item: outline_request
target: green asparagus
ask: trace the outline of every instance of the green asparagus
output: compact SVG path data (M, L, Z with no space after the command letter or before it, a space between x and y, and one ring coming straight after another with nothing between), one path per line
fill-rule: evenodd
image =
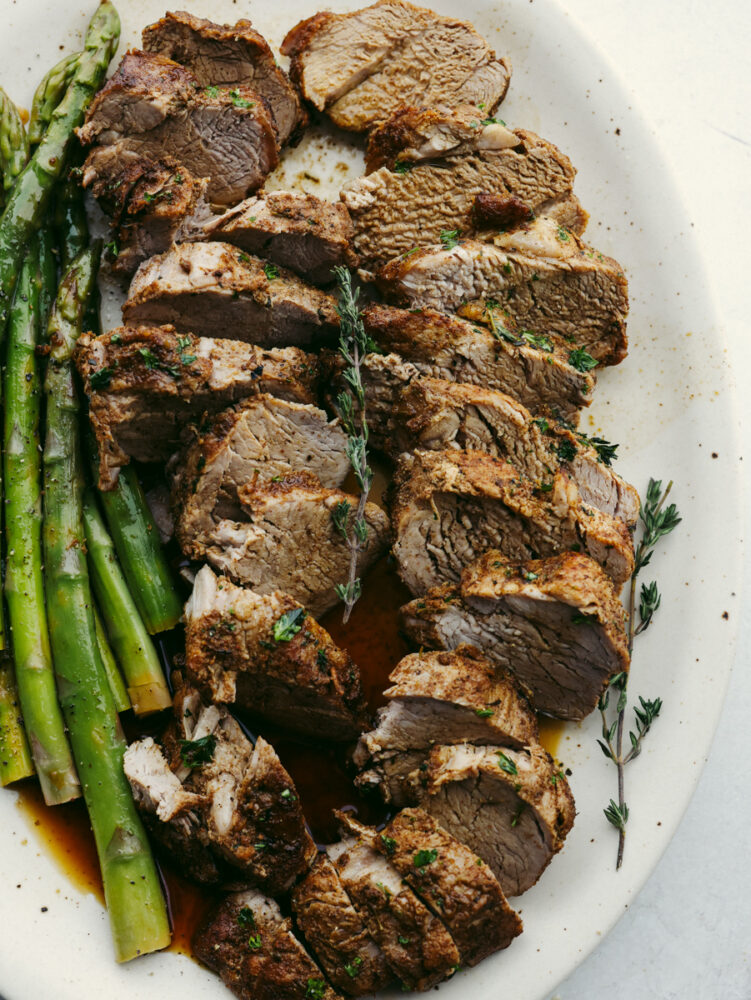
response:
M93 610L97 644L100 656L113 698L116 710L119 714L131 708L131 704L124 681L119 669L113 652L110 646L108 635L100 614L95 605Z
M58 705L45 605L42 565L41 466L39 452L40 386L35 353L40 323L40 259L39 244L36 237L29 248L22 270L10 317L5 385L4 460L6 495L5 509L7 553L5 585L20 702L26 729L42 791L48 805L64 802L80 795L80 787L65 734L62 716Z
M84 499L84 522L89 565L94 592L105 622L112 646L126 678L130 700L137 715L144 715L169 707L171 700L158 655L140 617L118 562L112 540L107 531L93 491L87 490Z
M17 108L4 91L0 88L0 170L2 177L2 188L0 192L0 208L4 205L19 175L25 167L29 156L29 145L27 135Z
M33 98L28 127L28 139L31 147L37 146L41 141L51 120L53 113L62 100L71 81L81 53L72 53L60 60L46 75L38 86Z
M94 282L100 247L96 246L80 255L61 283L49 326L51 350L45 386L47 405L47 436L44 455L45 479L45 511L44 532L47 599L51 638L61 701L80 775L97 849L117 960L121 962L166 947L170 939L169 921L158 875L123 769L124 740L97 647L86 559L82 509L84 484L79 427L79 406L71 357Z
M51 116L49 125L40 144L16 182L0 221L0 338L4 335L14 289L27 244L45 219L54 188L62 175L74 136L74 129L82 123L85 111L102 82L119 37L119 18L113 5L107 0L98 7L87 32L85 44L66 94Z
M34 768L25 734L12 661L8 654L4 653L0 656L0 786L4 786L34 774Z

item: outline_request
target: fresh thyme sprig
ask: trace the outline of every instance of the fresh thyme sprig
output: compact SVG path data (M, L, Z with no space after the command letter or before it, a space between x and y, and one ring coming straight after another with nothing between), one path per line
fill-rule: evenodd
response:
M623 861L626 828L629 812L624 795L624 767L641 753L643 740L662 708L662 699L649 700L639 697L639 707L634 708L636 729L629 732L630 749L624 754L623 741L627 703L628 673L622 672L613 677L600 699L599 706L602 722L602 739L597 741L605 756L616 765L618 778L618 802L611 800L604 812L606 819L620 832L616 868L620 868ZM637 577L641 570L649 564L660 539L672 532L682 520L675 505L664 506L672 488L671 481L663 491L662 481L650 479L645 498L639 513L643 534L635 553L635 563L629 590L627 639L629 658L633 651L635 636L644 632L650 626L662 600L656 581L641 586L639 605L639 623L636 625L636 599ZM617 693L616 716L611 722L607 712L611 694Z
M337 267L333 270L339 286L339 299L337 310L340 320L339 352L347 365L342 374L347 387L337 395L337 407L343 427L348 436L347 453L360 493L356 510L351 518L351 505L346 501L339 502L332 511L332 521L335 529L347 543L350 551L350 563L347 583L336 585L336 593L345 605L343 618L344 624L348 621L353 607L361 596L362 588L357 572L358 556L368 537L368 526L365 517L365 509L374 474L368 464L367 452L369 433L366 415L365 395L361 377L361 364L365 355L378 348L366 332L358 306L359 290L353 290L350 271L343 267Z

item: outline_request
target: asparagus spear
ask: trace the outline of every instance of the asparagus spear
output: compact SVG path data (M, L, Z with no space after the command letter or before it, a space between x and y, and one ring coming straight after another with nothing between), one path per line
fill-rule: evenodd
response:
M0 787L30 776L34 773L34 768L25 734L12 661L6 653L0 657Z
M165 947L171 938L166 908L153 858L122 767L125 743L97 647L85 551L82 505L84 481L79 430L79 407L71 358L94 282L100 249L98 245L80 254L61 283L49 326L51 349L45 386L47 405L47 437L45 447L45 514L44 531L47 603L54 659L59 680L60 697L80 775L98 853L117 960L122 961Z
M44 797L47 804L56 804L78 797L80 790L58 703L45 607L41 539L42 526L40 489L41 467L39 452L40 387L35 352L40 323L40 264L38 239L33 239L23 266L10 316L5 391L6 400L4 428L6 499L5 507L7 552L5 587L16 668L16 677L25 726Z
M0 207L3 206L15 183L17 177L23 170L28 160L29 152L28 138L17 108L4 91L0 88L0 172L2 176L2 189L0 193Z
M108 635L100 614L95 605L93 611L97 646L112 695L116 710L119 714L130 709L131 705L127 690L109 642Z
M132 598L116 556L113 542L107 531L93 491L86 490L83 513L89 565L95 595L102 612L113 648L127 680L129 695L136 715L144 715L169 707L171 700L159 658Z
M49 124L53 113L60 103L71 81L81 53L74 53L66 56L62 59L49 71L40 83L34 95L29 119L28 132L29 146L34 147L40 143Z
M51 116L47 131L28 164L16 182L0 221L0 338L4 335L13 292L27 244L45 219L54 188L62 174L74 135L74 129L82 123L86 108L103 81L106 70L119 38L119 16L109 0L104 0L97 9L86 35L85 44L66 94Z

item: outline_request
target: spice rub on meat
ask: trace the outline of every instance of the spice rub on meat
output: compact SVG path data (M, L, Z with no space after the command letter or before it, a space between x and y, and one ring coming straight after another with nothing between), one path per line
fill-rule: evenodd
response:
M265 38L253 28L250 21L242 19L231 25L218 24L182 11L168 13L160 20L146 27L142 33L143 50L161 55L185 66L193 75L202 88L248 86L267 102L277 130L280 144L284 144L306 120L296 93L283 70L278 66L274 54Z
M447 108L403 107L370 134L367 155L368 174L347 183L340 194L354 224L354 243L362 268L371 273L396 258L426 244L439 243L442 233L467 236L495 221L497 227L514 228L544 214L577 233L583 232L587 217L573 193L575 171L568 158L550 143L528 130L508 128L475 107Z
M610 366L622 362L627 353L626 318L628 311L628 286L621 264L587 245L555 221L541 217L525 228L505 233L488 233L485 239L460 240L448 248L442 244L422 247L414 253L397 258L382 268L377 279L381 289L394 303L420 309L458 310L463 304L492 306L505 310L516 323L542 338L554 333L569 343L569 361L587 371L599 363Z
M305 283L295 274L222 242L193 242L180 244L142 264L132 281L122 312L126 323L172 324L181 332L192 332L202 336L252 341L264 347L303 345L333 340L339 325L334 299L330 295Z
M278 903L254 890L244 890L227 895L208 917L193 937L193 950L197 958L220 976L227 987L241 1000L341 1000L340 995L328 985L323 974L294 932L291 920L283 916Z
M253 745L225 708L203 702L197 690L182 682L178 674L173 720L157 744L150 736L128 746L123 766L138 806L158 843L182 864L183 870L199 882L214 883L239 879L273 894L285 891L311 865L316 849L306 827L295 786L270 745L260 736Z
M594 558L617 585L623 584L633 571L634 557L632 537L623 521L584 505L573 481L562 471L537 482L527 479L508 463L476 451L445 450L402 455L397 466L391 514L395 542L393 550L403 581L417 597L431 587L460 579L462 570L489 549L498 549L507 558L520 561L542 558L565 551L582 551Z
M475 645L495 668L513 675L528 695L536 710L563 719L580 720L594 710L611 676L630 669L624 611L611 580L594 560L583 554L569 552L545 559L516 563L491 549L463 571L460 583L439 586L401 608L402 625L412 641L430 648L452 649L465 642Z
M369 7L346 14L318 13L295 26L285 37L281 51L291 59L290 76L304 98L341 128L362 132L388 117L401 104L431 105L438 103L484 105L490 115L506 94L511 70L507 60L498 57L470 24L400 0L381 0Z
M298 602L278 591L263 595L234 585L228 578L218 577L205 565L196 576L193 592L185 608L186 638L186 671L191 681L209 694L214 702L236 705L287 730L324 740L347 741L358 737L367 721L359 670L348 655Z
M198 178L208 178L206 197L213 205L233 205L259 187L278 162L278 139L275 123L262 97L244 83L233 88L200 88L194 75L177 63L160 55L134 50L124 56L114 74L93 100L78 134L83 146L118 146L120 150L158 158L170 156Z
M134 326L119 327L99 336L84 334L76 345L74 359L88 397L90 418L99 449L99 487L110 490L117 480L118 471L132 459L143 462L165 462L178 446L183 429L193 420L217 411L235 401L261 393L303 405L312 405L317 388L318 370L316 358L294 347L264 349L239 341L198 337L191 333L179 334L173 326Z
M207 562L236 581L264 595L278 591L288 594L317 617L340 601L337 586L347 583L350 567L350 551L337 524L351 526L357 506L357 498L339 490L326 488L311 473L301 472L281 478L279 482L261 481L247 483L237 490L242 519L223 518L207 533L178 537L184 552L192 558ZM388 542L389 524L387 515L374 503L367 503L363 514L369 531L358 553L356 572L360 577L384 551Z

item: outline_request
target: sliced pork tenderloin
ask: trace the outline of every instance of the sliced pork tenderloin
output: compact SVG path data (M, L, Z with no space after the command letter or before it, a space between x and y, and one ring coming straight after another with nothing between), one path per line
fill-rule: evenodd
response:
M581 372L569 363L570 345L555 336L540 338L519 333L509 318L495 319L492 329L431 309L413 311L372 304L363 311L363 318L367 332L386 353L393 353L412 365L423 375L500 390L517 399L533 413L556 416L574 424L578 423L580 409L590 405L595 382L591 372ZM365 375L372 381L382 376L382 369L389 369L394 362L370 356L366 359L372 370Z
M284 144L306 120L296 93L285 74L278 65L273 52L264 37L252 28L250 21L242 19L231 25L218 24L182 11L168 13L160 20L146 27L142 33L143 50L159 54L185 66L193 75L201 87L247 85L267 101L276 126L280 143Z
M582 551L593 557L619 586L630 577L634 565L633 541L624 522L584 505L573 481L562 471L536 482L526 479L512 465L479 452L449 450L441 452L417 452L412 456L402 455L396 470L391 514L395 542L393 550L401 577L416 597L434 585L459 580L463 569L488 549L498 549L511 560L541 559L565 551Z
M626 319L628 308L628 288L621 264L584 244L578 237L548 218L540 217L523 229L488 236L488 242L477 239L462 240L449 249L442 245L428 246L393 260L379 271L379 287L393 302L413 308L431 308L455 311L464 303L492 303L507 311L520 327L529 328L539 339L554 333L569 342L569 362L585 370L594 366L594 361L608 365L620 363L627 354Z
M333 339L339 326L335 303L331 296L306 284L296 275L223 242L191 242L175 246L141 265L132 282L123 309L123 320L128 323L172 324L181 332L192 332L202 336L251 341L265 347L293 345L301 346Z
M305 406L312 403L317 385L317 359L294 347L265 350L239 341L219 340L178 334L174 327L133 326L117 328L97 337L85 333L76 344L74 359L89 400L90 418L99 449L99 487L113 489L120 468L133 459L144 462L163 462L176 450L182 433L191 420L224 408L229 402L262 393Z
M336 266L354 267L358 260L352 249L353 227L347 211L342 203L335 204L301 192L272 191L249 198L220 216L213 218L201 230L200 239L225 241L251 254L259 255L294 272L313 284L329 284L334 280L332 270Z
M241 508L237 493L238 487L257 478L272 479L306 470L315 475L325 487L339 487L349 473L350 465L346 452L347 438L337 420L329 421L327 414L316 406L298 403L262 393L246 399L186 432L183 451L171 461L173 509L181 538L207 534L219 520L241 518Z
M357 738L367 721L359 671L348 655L298 602L278 591L264 595L234 585L227 577L217 577L206 565L196 575L193 592L185 608L186 638L186 671L191 681L218 703L234 704L287 730L325 740L345 741Z
M366 928L364 920L352 904L341 882L335 866L325 854L319 854L308 874L292 891L292 904L298 926L308 946L316 957L330 982L345 995L357 997L376 993L387 986L393 978L382 952Z
M211 210L205 199L207 180L196 178L183 166L167 155L158 159L133 152L117 143L111 146L94 147L88 155L83 171L83 186L89 188L111 220L113 240L108 248L112 270L118 275L130 277L144 260L167 249L171 244L183 238L185 232L203 224L213 217Z
M277 902L253 890L243 890L226 896L201 925L193 938L193 952L198 959L220 976L229 990L241 1000L309 1000L313 997L323 1000L336 1000L340 995L329 986L323 974L293 931L291 919L283 917Z
M381 783L384 769L390 778L384 785L392 802L411 801L410 776L426 759L433 745L459 743L496 744L520 748L537 741L538 731L534 714L510 677L502 673L473 646L461 645L452 652L411 654L402 659L390 676L391 686L383 692L388 703L377 711L376 728L362 736L353 754L353 762L363 773L355 780L360 788L369 789ZM399 788L400 778L408 781L404 789Z
M425 905L404 881L398 871L376 846L381 837L375 830L358 823L347 814L339 813L339 817L345 839L327 847L327 854L334 864L342 884L355 908L361 915L369 932L381 950L389 967L406 989L425 991L453 974L460 963L459 953L444 924Z
M542 747L533 745L523 750L493 747L465 746L435 747L431 752L424 777L420 805L446 830L480 857L491 869L507 897L520 895L536 883L556 852L561 849L575 818L574 800L564 773Z
M376 843L405 881L448 929L459 951L462 966L474 966L494 952L507 948L523 929L521 918L508 904L501 887L489 866L471 850L440 826L431 815L418 808L408 808L397 814L386 826Z
M400 615L407 635L417 643L431 648L452 649L467 641L482 650L488 661L504 672L512 674L528 693L535 710L560 718L578 721L593 711L610 677L630 669L624 612L611 580L590 557L573 552L520 564L507 560L500 552L490 551L465 569L459 585L447 584L433 589L403 607Z
M372 6L346 14L319 13L295 26L283 40L282 53L291 57L290 75L304 98L341 128L362 132L388 117L400 105L468 104L485 106L489 115L506 94L511 70L507 61L498 57L468 22L443 16L400 0L380 0Z
M238 495L244 520L221 520L207 536L190 537L178 536L185 553L196 560L205 560L222 573L262 594L281 591L299 602L316 618L338 602L337 587L346 584L349 576L350 551L334 521L351 526L358 499L339 490L325 488L310 473L297 473L272 482L249 483L239 488ZM369 533L357 557L357 575L361 577L384 550L389 537L389 521L385 513L373 503L367 503L364 514Z
M362 268L370 274L397 257L432 243L438 244L442 234L465 235L488 225L491 202L494 220L498 219L500 202L515 209L514 224L527 223L533 215L553 215L559 222L570 222L573 232L582 232L587 218L572 191L575 172L568 158L553 145L533 133L521 129L511 130L492 120L481 121L483 113L474 108L447 109L403 108L372 133L367 150L368 174L347 183L340 194L351 215L355 231L354 244ZM495 227L509 228L508 218Z
M99 92L88 110L85 124L77 131L82 145L117 146L121 149L158 159L166 155L172 157L198 178L208 178L207 197L212 204L233 205L259 187L278 162L278 142L275 124L263 98L244 84L231 89L200 88L195 77L176 62L158 55L135 50L127 53L111 78Z
M439 450L452 449L481 451L509 462L527 477L537 480L547 478L557 467L566 469L577 486L584 502L622 520L631 528L636 524L640 504L638 493L601 460L601 455L584 435L578 435L556 421L533 416L521 403L502 392L477 386L418 376L414 377L386 402L386 392L379 395L373 408L368 410L369 425L376 440L383 443L392 457L415 450Z
M203 702L198 692L173 674L177 688L174 704L174 717L157 746L151 738L130 744L125 754L124 769L134 791L134 797L157 841L181 862L194 879L212 882L237 878L275 894L286 890L311 864L316 850L306 828L295 787L271 746L260 737L253 746L226 709ZM179 795L174 782L182 786Z

